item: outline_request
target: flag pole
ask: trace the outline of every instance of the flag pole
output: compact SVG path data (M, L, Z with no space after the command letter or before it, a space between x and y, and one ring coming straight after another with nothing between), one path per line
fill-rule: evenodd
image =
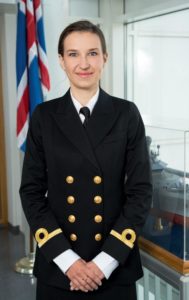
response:
M32 275L33 274L33 270L35 259L35 252L34 247L33 236L30 230L30 251L28 255L28 256L21 258L15 265L14 270L19 273L24 274Z

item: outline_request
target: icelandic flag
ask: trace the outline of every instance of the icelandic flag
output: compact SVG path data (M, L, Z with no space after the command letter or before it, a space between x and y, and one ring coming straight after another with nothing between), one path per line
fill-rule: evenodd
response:
M27 134L30 117L36 106L44 100L50 87L50 82L48 68L44 35L41 1L39 0L18 0L17 27L16 56L17 93L17 144L20 149L25 152Z

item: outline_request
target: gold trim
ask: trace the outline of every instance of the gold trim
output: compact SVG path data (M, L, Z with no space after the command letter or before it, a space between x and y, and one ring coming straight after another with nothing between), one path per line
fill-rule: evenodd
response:
M37 242L39 247L43 246L46 242L55 236L63 232L62 231L60 228L59 228L55 230L50 233L48 233L48 232L45 228L41 228L37 230L35 234L35 238ZM40 237L41 234L43 234L43 237Z
M134 247L134 243L136 239L136 235L134 231L135 230L130 229L126 229L124 230L123 230L121 234L114 230L111 230L110 234L117 238L118 239L130 248L132 249ZM129 237L131 238L127 238L127 235L131 236Z

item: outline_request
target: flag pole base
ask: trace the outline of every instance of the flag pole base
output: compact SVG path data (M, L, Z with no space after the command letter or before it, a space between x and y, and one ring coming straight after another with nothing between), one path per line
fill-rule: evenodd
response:
M27 256L19 260L15 265L14 270L19 273L24 274L33 275L33 270L35 258L35 254L34 252L30 252Z

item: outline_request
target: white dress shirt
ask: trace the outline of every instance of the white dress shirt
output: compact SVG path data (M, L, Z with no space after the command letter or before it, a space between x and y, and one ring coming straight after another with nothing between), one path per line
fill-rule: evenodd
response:
M116 269L119 264L118 261L108 254L102 251L92 260L95 263L103 273L104 274L106 279L108 279L113 271ZM58 265L58 266L62 271L64 275L71 265L79 259L82 258L72 250L68 249L52 260ZM85 106L89 108L91 114L98 99L99 93L99 87L96 93L89 101ZM82 122L83 123L85 119L84 115L80 113L79 113L81 108L83 107L77 99L75 99L70 90L71 96L71 98L76 109L79 115Z

